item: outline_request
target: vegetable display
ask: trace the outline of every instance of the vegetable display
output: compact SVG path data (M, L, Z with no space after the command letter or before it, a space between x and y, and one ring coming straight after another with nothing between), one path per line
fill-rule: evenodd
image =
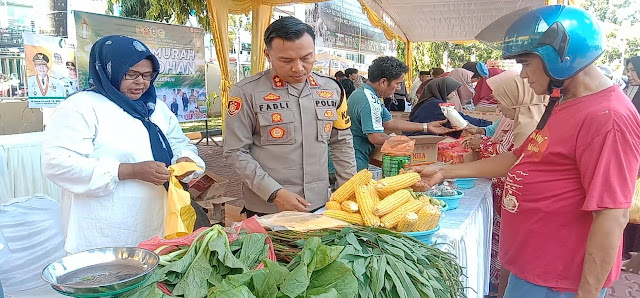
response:
M269 232L271 238L274 242L274 247L279 260L287 262L297 257L304 239L315 237L319 237L325 245L344 247L339 255L338 260L351 268L357 280L359 297L398 297L405 298L424 297L453 298L464 297L461 279L462 270L454 255L422 243L409 236L383 229L363 227L348 227L341 230L326 229L306 232L284 231Z
M330 201L326 205L324 215L353 224L372 227L381 227L402 232L408 232L427 231L435 228L440 220L441 212L444 202L432 199L415 193L408 188L420 181L420 174L411 172L381 179L377 181L371 179L372 174L365 168L332 194Z

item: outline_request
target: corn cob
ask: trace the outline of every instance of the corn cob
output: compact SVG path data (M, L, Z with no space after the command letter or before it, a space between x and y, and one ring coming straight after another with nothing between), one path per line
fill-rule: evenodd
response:
M417 212L418 216L418 220L414 227L414 231L425 231L433 229L437 226L440 219L441 214L440 207L429 204L426 204Z
M341 210L341 204L334 201L328 201L326 204L326 209L329 210Z
M372 178L372 173L368 169L364 169L360 171L345 183L338 188L335 192L331 194L331 200L341 203L346 200L351 198L355 192L355 188L358 186L367 184Z
M410 200L413 200L411 193L407 190L403 189L398 191L387 197L378 203L374 208L374 214L379 215L377 216L382 216L393 211L404 204Z
M409 212L400 220L396 227L396 231L401 232L409 232L414 230L416 224L418 219L418 215L414 212Z
M375 202L374 207L383 197L381 197L377 190L375 188L376 183L377 185L377 181L372 179L373 180L370 180L368 184L371 195L374 199Z
M341 208L342 210L347 212L354 213L358 212L359 208L358 204L355 202L351 200L345 200L345 201L341 203Z
M379 180L376 186L376 190L381 193L394 192L398 190L410 187L421 180L419 173L411 172L407 173L385 178Z
M412 212L416 212L425 205L421 202L416 200L411 200L381 218L381 223L385 228L390 229L394 228L398 223L407 213Z
M361 215L357 213L351 213L340 210L326 210L323 214L323 215L336 219L342 220L349 223L359 225L364 225L363 220Z
M376 227L380 225L380 220L378 216L373 213L373 209L376 203L377 199L377 194L371 185L363 185L356 188L355 194L356 198L360 211L365 226L371 226Z
M430 198L428 196L424 195L419 195L417 199L422 202L426 204L431 204Z

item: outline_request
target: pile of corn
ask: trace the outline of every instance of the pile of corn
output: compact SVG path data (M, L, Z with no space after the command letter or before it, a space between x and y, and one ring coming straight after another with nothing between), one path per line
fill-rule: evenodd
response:
M331 199L326 205L324 215L358 225L374 227L381 227L401 232L422 231L430 230L436 227L440 219L441 213L439 205L428 197L423 195L414 198L413 193L409 188L422 179L418 173L406 173L382 179L378 181L372 179L372 173L365 169L352 177L348 182L341 186L331 195Z

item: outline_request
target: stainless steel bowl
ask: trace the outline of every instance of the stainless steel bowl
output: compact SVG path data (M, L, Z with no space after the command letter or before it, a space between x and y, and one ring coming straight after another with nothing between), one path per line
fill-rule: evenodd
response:
M65 294L78 295L108 294L121 291L144 281L149 273L153 271L159 261L158 255L150 251L134 247L114 247L112 248L102 248L89 250L64 257L50 264L44 268L41 274L42 279L51 284L54 289Z

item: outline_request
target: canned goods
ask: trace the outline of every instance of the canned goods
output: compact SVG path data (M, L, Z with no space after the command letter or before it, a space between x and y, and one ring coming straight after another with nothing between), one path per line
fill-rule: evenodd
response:
M382 169L384 177L389 177L394 176L399 174L400 169L403 169L407 165L411 163L411 156L394 156L383 154L382 157Z

